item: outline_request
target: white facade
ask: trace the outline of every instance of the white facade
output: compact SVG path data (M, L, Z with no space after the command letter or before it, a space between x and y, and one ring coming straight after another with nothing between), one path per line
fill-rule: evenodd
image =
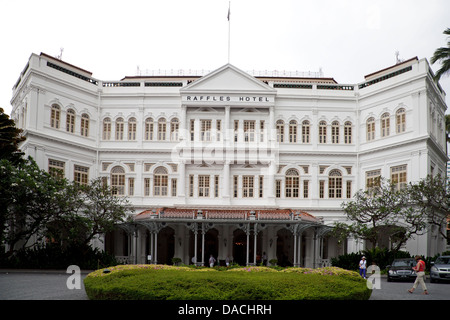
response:
M414 58L367 76L364 83L342 85L329 78L252 77L229 63L205 76L178 76L127 77L119 81L104 81L93 78L90 72L43 54L32 54L13 90L12 117L25 132L27 139L21 147L24 152L34 158L40 167L49 170L53 166L62 168L67 178L83 181L98 177L117 187L118 193L129 197L138 214L147 210L169 208L181 213L214 210L287 210L306 212L317 218L320 225L329 225L346 219L340 206L358 190L366 188L367 179L376 176L398 179L402 183L419 180L431 173L445 175L447 161L445 141L445 93L432 79L432 72L427 61ZM162 246L157 236L164 226L170 226L170 244L163 248L166 255L180 257L186 264L192 257L192 235L186 220L176 222L175 216L155 229L142 223L136 238L110 240L110 246L139 262ZM295 244L284 244L290 264L315 266L321 258L327 259L345 251L357 251L365 247L362 243L352 239L344 246L329 238L317 238L312 225L286 237ZM244 230L255 241L246 240L247 247L256 243L245 263L252 263L266 251L269 259L281 257L274 243L283 237L283 226L275 224L261 228ZM236 253L235 224L216 224L204 235L212 237L213 254L221 260ZM433 255L445 249L445 242L436 231L408 242L406 250L413 254ZM196 246L208 244L203 237ZM198 262L202 261L194 249ZM225 245L233 241L234 247ZM264 214L257 212L257 219Z

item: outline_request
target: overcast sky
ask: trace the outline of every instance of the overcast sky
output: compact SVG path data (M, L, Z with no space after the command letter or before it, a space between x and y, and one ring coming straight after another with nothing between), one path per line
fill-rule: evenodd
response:
M55 0L0 0L0 105L9 115L11 108L12 88L32 53L57 56L63 47L62 60L92 72L94 78L102 80L119 80L126 76L135 76L139 65L140 70L175 69L196 69L215 70L228 62L228 0L88 0L67 1ZM230 63L243 70L256 70L323 71L325 77L332 77L339 83L360 83L366 75L396 63L395 51L399 51L400 58L406 60L414 57L430 59L437 47L446 46L447 40L443 31L450 26L450 0L313 0L231 0L231 48ZM440 81L443 88L450 96L450 77L445 77ZM432 66L434 72L440 67L436 64Z

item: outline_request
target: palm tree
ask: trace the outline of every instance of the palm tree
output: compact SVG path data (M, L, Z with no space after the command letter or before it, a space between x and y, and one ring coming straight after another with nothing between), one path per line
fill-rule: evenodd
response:
M447 47L443 47L436 49L432 58L431 59L431 63L433 64L437 62L439 60L441 64L441 68L436 72L435 79L437 82L441 77L442 75L447 74L450 72L450 41L447 42ZM450 36L450 28L448 28L442 33L449 36Z

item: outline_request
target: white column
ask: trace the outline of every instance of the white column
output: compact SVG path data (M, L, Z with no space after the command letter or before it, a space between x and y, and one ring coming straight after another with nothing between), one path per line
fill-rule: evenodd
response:
M230 163L231 162L227 161L224 163L223 172L223 189L224 187L222 194L223 194L223 198L230 198Z
M177 190L178 197L185 197L185 164L184 160L181 160L178 164L178 168L179 176Z
M269 122L267 125L267 130L269 130L268 135L268 136L269 141L275 141L276 139L275 123L274 106L270 106L269 109Z
M187 126L188 127L186 122L187 118L187 107L186 105L182 105L181 108L180 122L179 129L179 139L180 141L187 140L189 136L189 131L187 130Z

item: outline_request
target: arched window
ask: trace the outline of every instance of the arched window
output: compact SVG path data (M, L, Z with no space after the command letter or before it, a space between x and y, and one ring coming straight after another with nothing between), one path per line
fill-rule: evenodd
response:
M367 121L366 126L366 135L367 141L370 141L375 139L375 121L374 117L370 117Z
M89 133L89 116L85 113L83 113L81 119L81 135L87 137L88 137Z
M124 122L123 118L119 117L116 121L116 140L123 140L124 128Z
M137 123L136 118L133 117L128 120L128 140L132 141L136 140L136 131Z
M52 105L51 110L51 120L50 118L51 127L54 128L59 129L60 127L60 116L61 110L59 106L57 105Z
M307 120L306 120L302 122L302 143L310 143L310 122Z
M297 141L297 121L293 120L292 119L289 123L289 142L292 143L296 143Z
M299 172L295 169L292 168L286 171L285 180L285 197L288 198L298 198L299 196Z
M158 121L158 139L159 141L163 141L166 140L166 119L164 118L160 118Z
M344 143L347 144L351 144L352 142L352 123L350 121L346 121L344 125Z
M406 131L406 112L404 108L400 108L396 113L396 131L397 133L401 133Z
M125 193L125 172L123 168L119 166L117 166L111 169L111 183L112 191L113 195L124 195Z
M326 143L327 129L327 125L326 121L320 121L319 124L319 143Z
M283 120L279 120L276 122L277 138L277 142L284 142L284 122Z
M390 135L390 114L386 112L382 114L381 119L381 137L386 137Z
M338 121L334 121L332 122L331 133L332 143L334 144L338 144L339 142L339 138L340 132L339 127L339 123Z
M168 173L166 168L160 166L160 167L156 168L154 172L154 196L167 196L168 194Z
M147 118L145 121L145 140L153 140L153 136L154 126L153 118Z
M329 198L342 198L342 174L339 170L335 169L329 173L329 186L328 184L329 190Z
M111 119L108 117L103 120L103 134L102 136L103 140L110 140L111 138Z
M72 133L74 133L75 119L75 112L73 109L69 109L67 110L66 119L66 131Z
M179 133L179 120L176 118L175 118L171 120L170 127L170 137L171 141L178 141Z

